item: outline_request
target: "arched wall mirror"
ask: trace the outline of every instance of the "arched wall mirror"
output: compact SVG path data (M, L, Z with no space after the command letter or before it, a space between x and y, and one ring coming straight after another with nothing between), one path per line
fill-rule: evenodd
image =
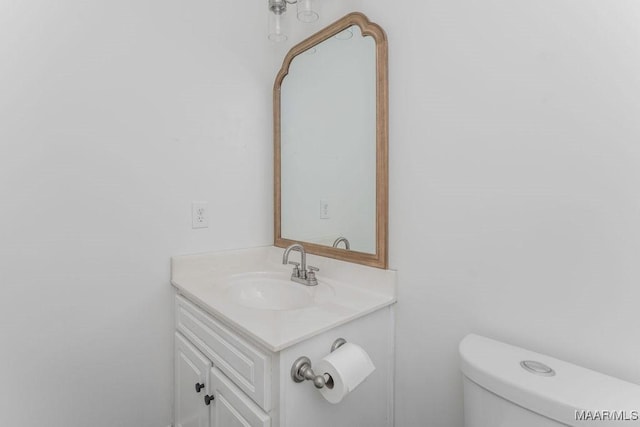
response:
M293 47L286 56L274 83L274 213L275 246L284 247L299 241L310 253L381 268L387 268L388 190L388 68L386 35L381 27L371 22L362 13L351 13Z

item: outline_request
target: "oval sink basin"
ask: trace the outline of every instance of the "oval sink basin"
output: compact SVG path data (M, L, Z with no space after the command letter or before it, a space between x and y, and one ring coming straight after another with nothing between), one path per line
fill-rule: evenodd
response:
M307 286L291 281L289 276L285 274L272 272L255 272L230 276L226 279L224 284L226 288L225 295L236 304L249 308L264 310L292 310L310 307L325 302L334 294L333 289L320 280L318 286Z

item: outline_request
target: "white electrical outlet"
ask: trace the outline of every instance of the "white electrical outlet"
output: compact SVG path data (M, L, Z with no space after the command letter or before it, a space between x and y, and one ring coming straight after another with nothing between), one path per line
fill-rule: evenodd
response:
M330 219L329 201L326 199L321 199L320 202L320 219Z
M204 228L208 228L209 219L208 216L208 202L192 202L192 228L195 229Z

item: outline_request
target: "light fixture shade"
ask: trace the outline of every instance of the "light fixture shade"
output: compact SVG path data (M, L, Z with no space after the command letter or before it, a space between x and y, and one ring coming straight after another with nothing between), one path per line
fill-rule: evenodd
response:
M301 22L310 23L317 21L319 17L318 9L316 0L297 0L297 17Z
M268 37L270 41L277 42L282 42L287 40L288 36L287 22L284 11L275 11L269 13L268 24Z

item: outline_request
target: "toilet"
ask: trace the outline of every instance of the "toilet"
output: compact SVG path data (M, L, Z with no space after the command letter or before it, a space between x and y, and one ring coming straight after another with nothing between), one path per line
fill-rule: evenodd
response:
M472 334L465 337L459 345L464 387L464 405L465 427L508 427L603 426L640 426L640 386L547 356L477 335Z

